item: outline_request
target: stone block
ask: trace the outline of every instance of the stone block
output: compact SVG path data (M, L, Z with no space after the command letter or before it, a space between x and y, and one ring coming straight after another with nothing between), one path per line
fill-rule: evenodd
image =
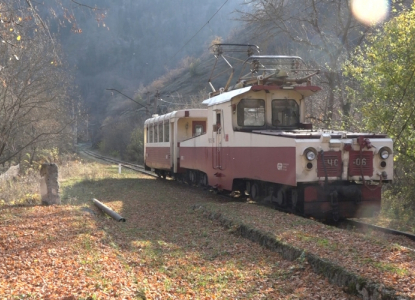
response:
M40 181L40 190L42 202L43 206L44 205L62 204L61 203L59 192L58 173L58 166L55 164L42 164L40 171L41 178Z

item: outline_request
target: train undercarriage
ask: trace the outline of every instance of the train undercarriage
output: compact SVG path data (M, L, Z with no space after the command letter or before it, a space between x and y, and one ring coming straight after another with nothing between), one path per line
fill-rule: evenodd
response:
M326 184L299 184L296 186L290 186L252 180L237 180L239 186L245 185L245 190L252 200L262 203L269 204L277 209L308 217L311 216L317 219L337 221L341 219L356 217L371 217L379 212L381 201L381 185L368 185L352 182L339 181Z
M206 174L200 171L194 170L184 170L180 173L174 173L171 171L155 169L155 173L161 178L172 177L177 181L192 185L206 188L243 199L248 198L257 203L273 207L278 210L321 220L332 220L337 221L343 219L357 217L371 217L379 213L381 202L381 192L382 184L370 185L365 183L347 182L341 181L326 183L315 183L299 184L296 186L291 186L249 179L234 179L233 191L220 190L214 187L208 185L208 178Z

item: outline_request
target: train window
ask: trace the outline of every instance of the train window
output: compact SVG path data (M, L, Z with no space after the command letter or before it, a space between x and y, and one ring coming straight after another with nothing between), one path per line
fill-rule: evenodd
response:
M192 121L192 132L193 136L197 136L201 135L205 133L206 123L206 121ZM215 127L217 128L217 126L215 123Z
M290 100L284 99L272 100L272 125L276 127L290 127L297 126L299 122L299 108L298 104L295 100L289 99Z
M169 121L167 121L169 120L165 121L164 126L164 140L165 142L169 142Z
M145 127L146 133L146 137L145 142L148 143L149 143L149 131L148 124L146 128Z
M248 126L246 127L253 126L253 127L260 126L265 126L265 101L262 99L243 99L238 103L237 110L237 120L238 126Z
M214 110L214 117L216 120L216 121L213 125L213 132L221 133L221 114L220 110ZM195 127L193 124L193 134L195 134Z
M151 143L153 142L153 126L151 123L148 128L148 142Z
M154 124L154 143L157 143L158 141L158 128L157 124Z
M195 128L195 136L198 136L202 134L203 130L203 126L201 125L196 125Z
M163 123L159 123L158 128L159 126L159 142L163 142Z

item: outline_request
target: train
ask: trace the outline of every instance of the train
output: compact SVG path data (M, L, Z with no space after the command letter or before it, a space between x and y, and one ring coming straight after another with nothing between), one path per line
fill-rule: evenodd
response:
M312 77L320 72L309 68L299 56L262 55L255 45L216 44L214 50L216 60L222 59L230 66L229 77L223 87L215 88L217 77L211 74L209 81L212 91L207 99L202 102L207 108L177 110L161 115L154 115L144 122L144 153L145 167L152 170L162 178L169 176L177 180L223 192L248 196L252 201L271 204L277 208L308 217L325 220L372 216L380 210L382 186L393 180L393 140L384 134L314 129L311 123L306 123L306 100L320 91L320 87L312 84ZM240 74L233 85L232 80L236 71L225 54L225 47L232 51L248 53L240 68ZM238 51L242 47L247 50Z

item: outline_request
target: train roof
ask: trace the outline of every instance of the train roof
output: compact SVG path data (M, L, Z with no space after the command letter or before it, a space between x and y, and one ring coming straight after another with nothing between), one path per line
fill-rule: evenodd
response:
M177 118L192 117L196 118L200 117L202 118L207 116L207 110L205 109L184 109L186 110L181 110L175 111L162 115L153 115L153 117L146 120L144 124L147 125L147 124L151 124L161 122L165 120L169 120L173 118Z
M282 86L284 87L276 86L254 85L255 86L250 86L226 92L205 100L201 103L210 106L211 106L227 102L231 100L234 97L241 95L250 91L258 91L263 90L267 91L274 90L289 90L297 92L306 97L311 95L316 92L321 90L321 88L317 86Z
M251 87L246 87L240 89L231 91L229 92L225 92L223 93L208 99L205 100L201 103L209 106L210 106L222 103L229 101L234 97L242 94L247 92L251 90Z

